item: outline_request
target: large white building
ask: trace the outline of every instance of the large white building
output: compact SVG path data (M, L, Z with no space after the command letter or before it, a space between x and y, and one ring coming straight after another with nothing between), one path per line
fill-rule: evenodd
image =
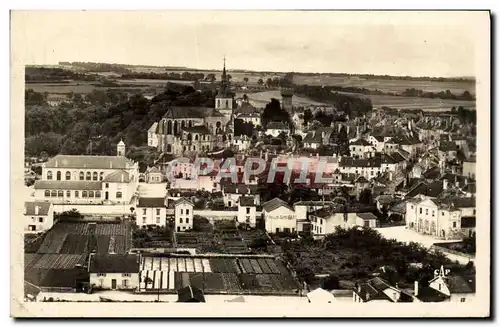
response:
M138 163L126 158L122 155L118 156L57 155L42 165L42 179L34 183L35 198L49 201L55 204L128 204L134 195L138 185L139 170ZM123 142L117 146L117 153L124 154L125 150Z
M436 198L414 199L407 201L406 208L405 220L407 228L414 230L422 234L430 235L437 238L448 239L458 239L463 237L462 228L462 218L475 218L476 213L475 202L475 198L455 198L450 197L442 199Z
M334 233L336 228L340 227L345 229L354 227L356 226L373 228L377 227L377 223L376 216L370 212L359 212L363 210L353 210L349 208L345 209L341 208L332 208L326 207L310 213L311 229L312 234L316 236L325 236L323 235Z
M166 198L161 197L151 198L143 198L138 198L138 202L136 208L136 224L139 226L146 226L151 225L162 226L166 226L167 220L167 209Z
M194 206L192 202L185 198L181 198L173 203L174 207L175 223L175 231L180 232L191 230L193 227L193 216Z

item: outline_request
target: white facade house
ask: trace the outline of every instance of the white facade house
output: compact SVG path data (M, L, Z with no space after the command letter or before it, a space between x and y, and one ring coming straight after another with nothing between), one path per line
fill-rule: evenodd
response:
M284 201L278 198L275 198L263 204L263 215L265 223L265 228L268 233L290 232L293 233L297 230L297 221L294 209L291 207Z
M158 198L139 198L136 208L136 224L139 226L155 225L158 226L166 226L167 221L167 210L166 199L162 197Z
M475 276L471 277L456 275L451 275L451 271L447 273L445 269L441 267L437 275L433 279L429 281L429 287L441 293L447 297L449 302L458 302L462 303L473 302L475 298Z
M311 226L311 231L314 235L319 236L334 233L336 228L340 227L345 229L354 227L356 226L373 228L377 227L377 220L375 215L370 212L361 213L349 211L344 213L339 210L335 211L328 208L324 208L310 214Z
M360 138L355 141L350 143L349 145L350 155L352 156L356 156L362 158L368 158L373 157L376 151L375 147L369 142L367 140L363 139Z
M91 254L89 260L89 265L90 285L95 288L101 289L120 290L133 290L139 287L140 256L132 254L107 254L103 255L95 254Z
M239 198L238 205L238 212L237 221L241 224L245 223L254 228L256 225L256 207L257 203L255 198L251 196L243 196Z
M431 199L427 198L422 200L417 199L413 199L407 202L406 207L405 221L407 228L414 230L422 234L430 235L438 238L447 239L457 239L462 237L461 224L462 217L471 216L475 216L475 202L474 198L457 198Z
M290 130L284 123L280 122L271 122L267 124L265 133L274 137L278 137L281 133L283 133L288 136L290 134Z
M49 229L53 226L54 222L54 209L52 203L45 201L36 201L32 202L25 202L24 221L23 226L24 232L41 232Z
M190 230L193 228L193 216L194 206L192 202L185 198L181 198L173 203L174 207L175 223L175 231L180 232Z
M145 179L147 183L159 183L163 182L163 175L160 170L156 167L148 167L145 173Z

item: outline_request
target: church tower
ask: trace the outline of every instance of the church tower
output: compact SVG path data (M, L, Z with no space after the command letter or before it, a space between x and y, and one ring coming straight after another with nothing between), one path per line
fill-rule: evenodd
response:
M223 71L221 78L221 84L215 99L215 108L225 116L228 118L231 118L233 111L233 96L230 89L230 83L226 73L225 58L224 59Z
M124 144L123 140L119 140L121 141L117 144L117 156L121 157L125 157L126 147L125 142Z

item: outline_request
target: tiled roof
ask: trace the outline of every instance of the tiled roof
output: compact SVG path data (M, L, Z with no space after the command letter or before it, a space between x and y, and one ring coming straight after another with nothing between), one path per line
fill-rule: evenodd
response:
M430 287L426 286L427 287L423 287L419 288L417 297L420 301L425 302L442 302L448 299L448 296L447 296L440 292Z
M38 207L38 215L42 216L46 216L48 214L51 204L50 202L39 201L35 201L33 202L25 202L25 215L29 215L30 216L35 215L35 207Z
M149 198L144 198L144 197L138 199L138 203L137 207L140 208L147 208L145 207L158 208L165 207L165 198L161 197Z
M130 176L128 172L122 170L118 170L106 176L103 180L104 182L117 183L129 183L130 181Z
M357 213L357 216L362 219L365 220L376 220L377 218L373 213L369 212L367 213Z
M35 189L52 190L102 190L102 181L53 181L39 180L35 182L34 187Z
M148 130L149 133L157 133L158 123L159 122L154 122Z
M430 197L438 197L443 191L443 183L439 181L435 181L437 182L427 183L423 182L418 185L411 190L410 191L406 196L409 197L414 197L418 195L424 195Z
M189 118L193 119L200 118L204 118L210 116L216 109L205 107L170 107L162 118L171 119L178 119Z
M342 167L380 167L381 165L381 160L377 158L365 159L358 159L351 157L343 157L340 162L339 165Z
M90 273L138 273L140 268L139 261L139 256L132 254L107 254L101 255L92 255L90 259L90 263L89 270Z
M267 130L271 129L284 130L288 130L289 128L282 122L271 122L267 124L266 128Z
M447 152L456 151L457 151L457 145L453 142L449 142L450 141L446 142L440 142L439 147L439 151Z
M295 210L291 207L284 201L278 198L275 198L263 204L263 208L266 212L270 212L281 207L285 207L290 210L293 211Z
M44 168L75 168L98 169L125 169L133 167L134 163L130 160L124 157L112 156L88 156L66 155L58 155L52 158L44 164Z
M153 167L148 168L146 172L146 173L151 174L161 174L161 172L157 167L153 166Z
M475 293L475 276L471 276L469 277L465 276L454 275L446 277L445 276L445 281L450 291L450 293Z
M371 146L371 144L367 141L365 139L361 139L361 138L351 143L350 144L350 145L363 146Z
M250 196L241 196L239 199L240 206L256 206L255 202L255 198Z

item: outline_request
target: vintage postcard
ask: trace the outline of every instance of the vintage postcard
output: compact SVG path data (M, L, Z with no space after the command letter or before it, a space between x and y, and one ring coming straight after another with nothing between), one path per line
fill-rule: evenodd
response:
M483 11L11 11L11 316L22 317L486 317L490 316L490 12Z

